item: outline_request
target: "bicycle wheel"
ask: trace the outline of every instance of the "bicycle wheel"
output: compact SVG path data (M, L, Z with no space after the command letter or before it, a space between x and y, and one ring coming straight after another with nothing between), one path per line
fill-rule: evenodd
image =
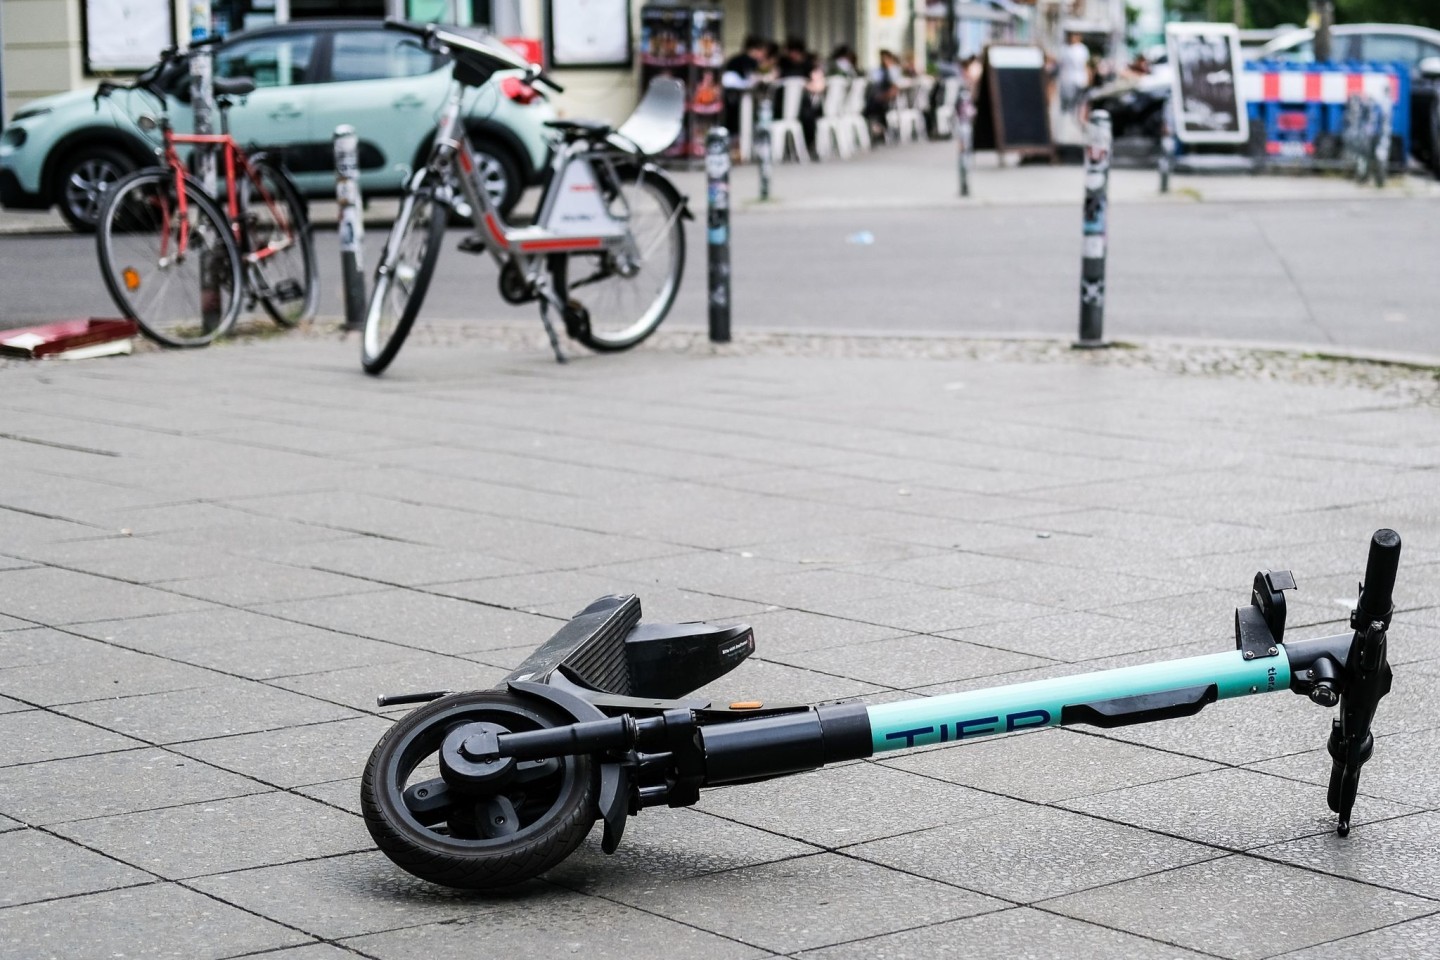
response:
M569 304L573 314L566 322L571 335L596 352L622 351L641 343L662 323L675 298L684 268L685 240L680 208L671 191L650 172L633 170L620 172L620 193L610 200L615 216L623 216L628 203L630 232L634 242L633 251L556 254L548 261L555 291Z
M224 216L196 182L187 178L182 215L174 174L166 168L150 168L132 173L109 190L98 218L97 243L102 276L116 304L147 335L161 344L178 347L203 346L231 330L240 310L242 283L241 259Z
M286 176L272 163L263 160L253 164L254 178L242 177L239 185L242 195L242 255L250 272L251 287L266 312L281 326L291 327L314 316L319 296L313 240L303 202Z
M445 231L448 207L436 197L426 177L405 197L378 267L367 307L361 340L362 366L367 373L379 375L391 363L401 347L419 312L438 258Z

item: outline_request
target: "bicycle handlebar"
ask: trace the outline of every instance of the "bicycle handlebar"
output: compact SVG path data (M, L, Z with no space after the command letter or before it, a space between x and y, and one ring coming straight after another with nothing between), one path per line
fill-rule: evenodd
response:
M458 58L469 56L484 61L484 65L491 69L524 69L530 82L540 82L558 93L564 93L564 87L555 81L536 64L530 64L507 47L486 45L469 37L441 29L436 23L418 24L396 18L387 18L383 24L386 29L409 34L422 40L427 49L437 52L446 52Z

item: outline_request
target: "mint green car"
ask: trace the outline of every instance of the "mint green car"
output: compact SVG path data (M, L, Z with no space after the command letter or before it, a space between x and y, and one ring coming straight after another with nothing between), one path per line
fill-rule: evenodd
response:
M216 76L250 76L258 88L230 110L230 130L239 143L279 154L304 196L334 197L333 130L342 123L352 125L358 133L362 191L367 198L398 194L410 170L424 161L449 84L450 62L408 43L405 36L383 29L378 21L302 21L235 34L216 48ZM97 105L90 90L79 90L35 100L23 107L0 134L0 206L12 209L44 209L54 205L75 230L92 231L107 187L135 167L156 162L156 140L139 129L135 120L158 109L153 99L140 92L119 92ZM526 186L538 183L550 149L543 124L556 115L543 96L517 72L498 76L466 101L467 128L490 195L502 210L509 211ZM177 131L189 130L188 79L173 83L169 111Z

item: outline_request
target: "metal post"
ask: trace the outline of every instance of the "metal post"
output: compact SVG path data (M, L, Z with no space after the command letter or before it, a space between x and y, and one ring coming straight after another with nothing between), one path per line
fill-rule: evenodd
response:
M1078 348L1096 348L1108 346L1103 337L1108 206L1108 178L1111 158L1112 132L1110 116L1106 111L1100 110L1091 114L1085 153L1085 188L1079 341L1073 345Z
M193 129L196 134L209 135L214 133L214 118L216 111L213 83L213 56L211 46L202 46L191 49L189 64L191 83L191 103L193 114ZM190 37L192 45L207 38L211 31L211 0L190 0ZM199 178L206 192L213 197L217 188L216 157L214 149L202 146L197 152Z
M968 82L962 77L956 108L956 137L958 145L959 191L961 197L968 197L970 193L970 174L973 167L974 150L973 145L973 123L974 109Z
M706 142L708 271L709 335L711 342L721 343L730 342L730 257L729 234L729 175L731 164L729 150L729 132L723 127L713 127L707 135Z
M352 125L340 125L334 130L333 143L336 177L336 198L338 206L338 226L344 300L345 330L359 330L363 325L366 296L363 249L364 231L358 160L358 138Z
M769 90L763 87L758 106L758 117L755 134L754 150L759 173L759 200L765 201L769 200L773 165L773 154L771 132L774 109L773 101Z
M1170 179L1173 172L1177 150L1177 142L1172 124L1172 115L1171 104L1168 100L1162 112L1162 125L1161 150L1157 163L1157 167L1160 178L1160 191L1163 195L1168 193L1170 189Z

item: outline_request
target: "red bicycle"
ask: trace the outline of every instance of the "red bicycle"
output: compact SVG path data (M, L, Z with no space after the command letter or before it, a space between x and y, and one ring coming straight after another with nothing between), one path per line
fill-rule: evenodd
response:
M318 299L313 242L301 197L285 172L262 152L244 152L228 132L227 112L234 98L246 96L256 88L252 78L216 78L213 83L221 120L221 134L178 134L172 128L166 109L166 92L183 86L187 56L167 49L160 62L129 84L100 83L95 102L123 89L148 94L160 104L159 115L141 114L136 123L148 133L159 129L163 145L157 152L163 165L139 170L118 181L107 193L98 218L97 243L102 274L115 303L151 338L170 347L202 346L232 330L241 310L258 304L278 323L289 328L313 315ZM215 151L223 182L223 210L191 174L179 151L180 146Z

